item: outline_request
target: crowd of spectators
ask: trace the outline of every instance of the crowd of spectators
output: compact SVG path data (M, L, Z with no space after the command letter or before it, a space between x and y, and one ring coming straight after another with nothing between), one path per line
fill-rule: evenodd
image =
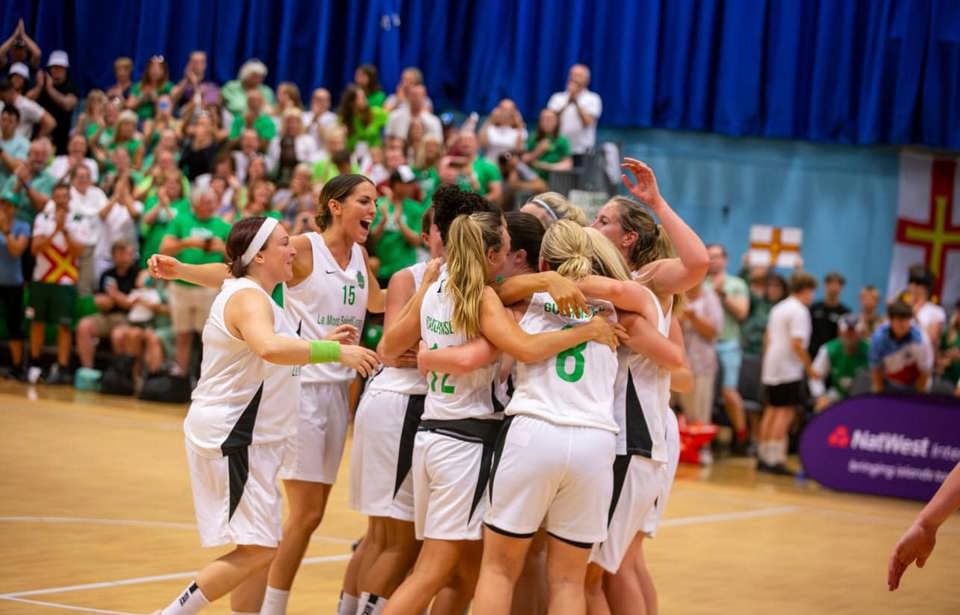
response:
M510 210L535 193L547 192L552 173L567 171L594 145L596 125L602 110L599 96L588 90L590 71L580 64L571 68L566 89L554 95L530 127L511 100L501 100L481 124L475 115L459 126L448 113L438 116L418 68L406 68L394 92L383 91L375 65L361 65L336 102L328 89L319 86L305 97L294 83L267 84L268 67L254 58L243 63L235 79L221 84L209 78L206 53L194 50L184 67L171 67L161 54L138 66L128 57L113 62L114 81L82 94L71 78L71 58L62 49L43 53L20 23L0 49L0 294L13 378L96 387L105 366L123 371L123 392L134 390L131 382L161 371L183 377L196 368L196 343L215 293L186 283L165 284L149 278L145 265L152 253L165 253L189 263L223 262L225 241L233 223L247 216L274 216L294 234L314 229L322 185L342 173L364 173L376 183L381 196L368 247L384 283L393 272L427 257L420 238L422 214L439 186L454 183ZM56 339L57 352L52 360L42 351Z

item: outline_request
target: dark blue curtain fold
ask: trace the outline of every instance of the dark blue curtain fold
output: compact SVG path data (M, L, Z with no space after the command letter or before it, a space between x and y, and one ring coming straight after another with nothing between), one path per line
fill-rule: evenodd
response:
M369 0L360 3L329 0L124 0L7 0L0 5L0 36L6 37L21 17L44 52L61 47L70 53L76 81L85 89L112 83L112 60L122 54L133 58L139 71L153 54L163 54L171 64L171 79L178 80L191 49L208 50L211 76L221 82L234 78L244 59L257 56L271 68L267 82L294 81L307 99L312 88L326 85L338 97L359 63L372 62L380 66L385 89L392 91L403 67L420 66L437 107L487 113L501 97L513 97L531 122L553 92L563 89L568 65L580 61L592 66L594 88L604 99L603 125L641 126L853 144L914 143L960 150L960 3L955 0L595 0Z

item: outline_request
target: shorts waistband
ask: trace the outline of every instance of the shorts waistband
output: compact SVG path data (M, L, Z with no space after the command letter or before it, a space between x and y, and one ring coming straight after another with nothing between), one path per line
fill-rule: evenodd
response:
M472 419L460 419L456 420L421 420L417 431L423 431L444 434L463 439L475 440L485 443L492 443L496 441L502 426L502 421L496 420Z

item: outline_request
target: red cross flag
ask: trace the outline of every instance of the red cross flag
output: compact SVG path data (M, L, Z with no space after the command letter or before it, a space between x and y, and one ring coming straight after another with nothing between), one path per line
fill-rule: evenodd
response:
M902 152L900 158L898 192L898 207L894 249L891 264L887 292L892 297L907 287L909 266L924 263L937 277L932 293L944 305L952 305L960 296L960 181L957 158L947 158L916 152Z
M752 225L750 229L750 237L749 260L750 265L770 266L791 269L797 267L800 257L803 232L801 228L793 227L777 227L762 225Z

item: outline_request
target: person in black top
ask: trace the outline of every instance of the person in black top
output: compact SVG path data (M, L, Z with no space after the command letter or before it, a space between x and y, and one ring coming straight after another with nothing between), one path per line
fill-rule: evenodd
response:
M811 356L815 356L820 346L837 337L838 331L838 322L841 316L850 312L850 308L845 305L839 300L845 283L845 278L837 272L829 272L824 278L824 298L820 301L813 303L810 308L812 323L812 331L809 344L809 352Z
M72 114L78 102L80 93L78 87L68 78L69 59L67 53L61 50L56 50L50 53L47 65L47 71L38 71L36 77L37 85L31 92L31 96L36 93L36 100L56 121L56 126L50 135L58 155L66 155L70 132Z
M95 300L99 313L85 317L79 321L76 334L77 340L77 350L82 367L92 368L94 364L94 357L97 339L107 339L114 328L126 322L127 315L135 300L130 296L136 286L136 282L140 271L132 244L126 240L118 240L112 247L113 267L105 271L101 276Z

